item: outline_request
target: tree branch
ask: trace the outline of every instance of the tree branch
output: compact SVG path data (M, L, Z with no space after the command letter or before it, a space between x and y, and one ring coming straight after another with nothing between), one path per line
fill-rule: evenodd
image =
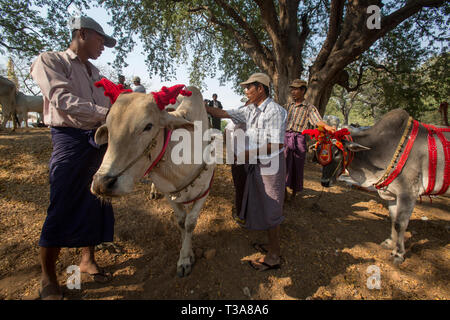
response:
M428 7L438 7L444 4L448 0L409 0L405 6L401 8L387 16L381 19L381 29L375 31L369 32L369 36L365 42L362 49L365 50L371 46L375 41L382 37L387 33L392 30L406 19L422 10L423 8Z
M264 69L269 70L273 69L271 62L273 59L273 55L269 49L261 44L255 32L250 26L226 1L220 0L214 0L236 24L245 31L246 36L232 25L231 24L220 21L211 9L207 6L200 6L195 8L189 9L189 12L207 11L209 15L209 20L220 29L229 31L231 33L243 50L249 54L252 59Z
M321 68L327 60L335 43L339 36L340 25L342 22L343 16L342 18L345 1L343 0L332 0L330 10L329 27L328 31L327 36L317 57L313 67L316 68L321 69Z

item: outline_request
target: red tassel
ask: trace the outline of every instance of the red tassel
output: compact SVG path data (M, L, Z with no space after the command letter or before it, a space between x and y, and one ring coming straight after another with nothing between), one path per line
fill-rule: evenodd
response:
M132 92L132 90L128 89L124 89L122 84L117 85L109 80L105 78L103 78L99 81L94 83L95 86L99 88L102 87L104 88L104 95L110 98L111 104L114 104L116 100L121 93Z
M164 110L167 105L176 103L176 99L179 94L183 95L184 96L191 96L192 92L182 89L186 86L185 85L179 84L180 85L176 85L169 88L163 86L159 92L151 92L159 109Z

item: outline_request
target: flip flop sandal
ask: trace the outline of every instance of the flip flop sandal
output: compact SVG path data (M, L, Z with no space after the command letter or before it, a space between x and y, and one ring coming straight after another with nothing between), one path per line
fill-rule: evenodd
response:
M103 269L99 269L99 272L95 273L82 272L89 275L95 282L100 283L107 283L111 281L112 280L112 276L111 273L107 272L106 273Z
M65 298L64 297L58 285L50 284L42 288L42 286L38 291L40 300L62 300Z
M280 269L280 264L270 265L264 262L255 262L257 263L256 265L254 261L248 261L249 265L254 269L258 271L266 271L271 270ZM263 268L259 268L255 266L258 264L265 267Z

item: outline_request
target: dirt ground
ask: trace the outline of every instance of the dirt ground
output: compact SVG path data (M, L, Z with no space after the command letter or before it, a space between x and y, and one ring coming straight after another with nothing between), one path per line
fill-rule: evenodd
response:
M450 197L424 198L416 206L408 228L406 244L406 260L401 266L394 266L389 260L390 252L378 246L390 234L390 222L386 203L374 193L353 188L342 183L330 189L323 189L320 184L320 166L307 162L304 191L284 207L286 219L281 227L282 269L257 273L243 260L259 256L250 244L266 240L266 233L242 229L231 218L234 193L229 166L219 164L211 192L197 224L193 239L197 261L190 276L181 279L175 274L180 245L180 235L166 199L149 200L149 183L139 183L134 193L126 197L113 200L116 220L114 245L104 246L97 251L98 262L115 276L110 283L103 285L83 276L80 290L63 289L67 299L322 299L450 299ZM0 132L0 299L36 299L40 276L39 251L37 244L49 201L48 162L51 151L50 131L45 128L19 129L16 133ZM60 283L65 287L68 276L66 268L79 262L78 249L62 249L58 266ZM371 267L380 271L380 288L369 289L367 284L373 276Z

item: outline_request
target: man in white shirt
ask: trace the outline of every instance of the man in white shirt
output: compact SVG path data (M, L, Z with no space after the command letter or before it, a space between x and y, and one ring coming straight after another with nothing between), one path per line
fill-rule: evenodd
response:
M144 86L142 86L140 82L141 82L140 78L136 76L136 77L133 78L133 82L132 89L135 93L136 92L146 93L146 90Z
M262 271L280 268L280 255L279 226L284 219L283 212L283 204L285 192L285 160L283 151L287 112L282 107L273 101L269 94L270 79L265 73L255 73L246 81L241 84L249 100L247 107L227 111L216 108L206 107L207 112L216 118L231 118L234 123L245 123L249 146L243 153L242 157L245 162L245 169L247 175L241 209L237 216L242 226L254 230L268 230L268 244L254 244L255 248L267 254L262 258L254 261L249 261L250 267ZM276 170L266 170L271 168Z

